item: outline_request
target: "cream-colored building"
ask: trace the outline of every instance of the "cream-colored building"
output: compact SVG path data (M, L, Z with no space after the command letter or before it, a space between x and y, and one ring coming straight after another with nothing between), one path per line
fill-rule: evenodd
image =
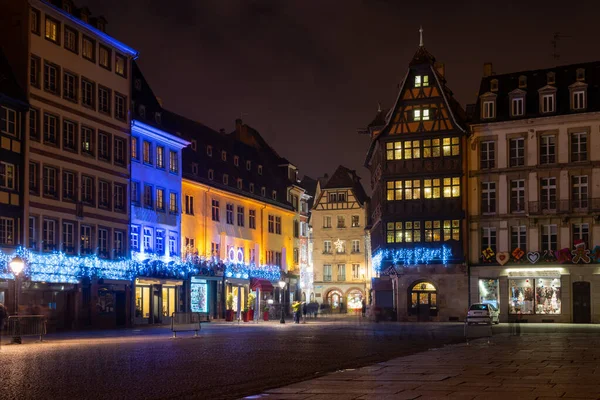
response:
M318 183L310 219L313 246L312 257L314 272L314 301L323 304L328 304L333 312L342 312L361 309L363 300L367 303L369 295L371 262L366 246L367 235L365 230L368 199L355 171L339 166L333 175L322 185Z
M498 75L492 73L490 64L486 65L473 121L468 164L470 237L469 260L471 265L470 284L470 302L487 302L499 306L501 322L522 319L532 322L600 322L600 269L598 265L600 244L600 105L597 91L599 62Z

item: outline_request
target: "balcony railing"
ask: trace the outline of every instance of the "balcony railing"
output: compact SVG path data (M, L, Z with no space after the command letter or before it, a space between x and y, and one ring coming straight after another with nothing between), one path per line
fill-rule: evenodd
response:
M511 213L521 213L526 211L525 202L524 200L518 201L514 199L511 199L510 205L510 209Z
M323 281L326 282L331 282L332 280L332 276L330 275L324 275L323 277Z

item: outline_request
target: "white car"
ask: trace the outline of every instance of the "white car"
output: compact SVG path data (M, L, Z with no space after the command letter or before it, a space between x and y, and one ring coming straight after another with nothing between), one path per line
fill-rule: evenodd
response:
M492 323L497 324L499 323L499 311L496 307L491 304L476 303L471 305L467 314L467 322L470 326L470 324L482 324L480 323L491 325Z

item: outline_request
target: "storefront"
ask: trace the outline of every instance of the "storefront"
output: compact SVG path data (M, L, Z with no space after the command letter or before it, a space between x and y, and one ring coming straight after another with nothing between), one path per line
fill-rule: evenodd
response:
M199 276L195 276L191 278L190 285L190 311L195 312L204 313L208 314L210 319L214 319L223 318L224 307L223 306L223 281L222 277Z
M183 293L184 283L180 280L172 280L149 278L137 278L135 281L135 304L134 323L138 325L145 324L170 324L172 313L183 311L184 307L184 297Z
M227 278L225 281L226 310L233 310L234 314L234 319L241 319L241 311L248 307L247 303L250 284L249 279Z
M408 294L409 296L409 303L408 314L412 316L417 316L419 320L428 320L432 317L436 317L438 312L437 307L437 290L434 284L428 281L418 281L410 285Z

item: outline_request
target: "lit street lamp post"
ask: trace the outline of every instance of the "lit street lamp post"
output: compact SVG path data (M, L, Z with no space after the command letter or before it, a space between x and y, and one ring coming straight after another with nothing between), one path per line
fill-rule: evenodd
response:
M286 282L282 280L283 281L279 281L279 285L281 289L280 294L281 315L280 323L285 325L284 312L283 295L283 291L286 285Z
M15 294L14 295L16 323L15 330L15 334L12 339L12 342L19 344L21 343L20 330L20 325L18 315L18 302L19 280L19 275L23 270L25 265L24 261L21 257L17 256L11 260L9 264L11 270L15 276L14 289Z

